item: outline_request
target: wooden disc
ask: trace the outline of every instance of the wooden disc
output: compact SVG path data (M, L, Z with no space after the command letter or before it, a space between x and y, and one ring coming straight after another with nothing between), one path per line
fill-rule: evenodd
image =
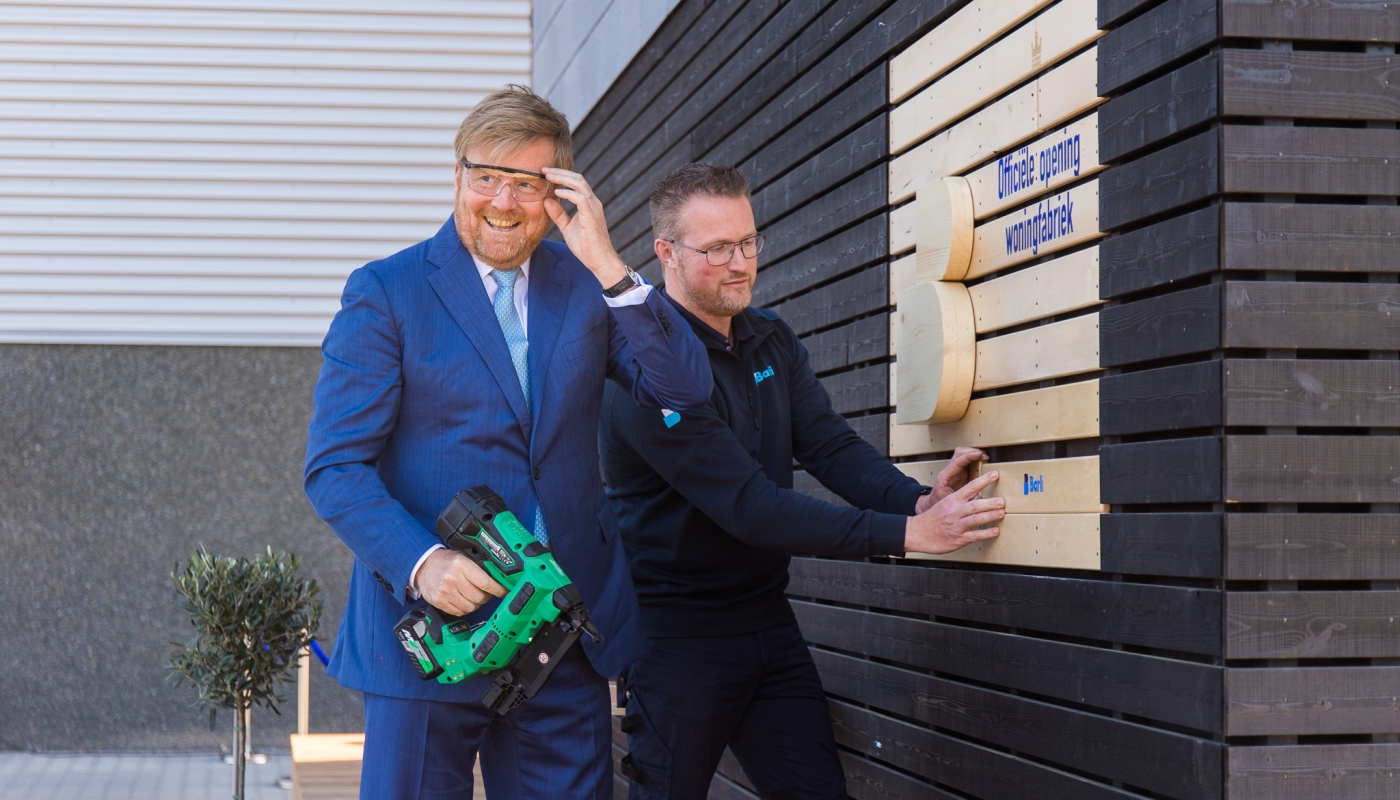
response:
M900 318L899 353L896 365L896 411L898 424L954 422L963 417L970 402L975 368L975 343L974 316L969 292L962 284L950 282L921 282L899 293L897 313Z
M918 189L916 203L916 281L957 281L964 279L971 261L974 225L973 197L967 179L951 175Z

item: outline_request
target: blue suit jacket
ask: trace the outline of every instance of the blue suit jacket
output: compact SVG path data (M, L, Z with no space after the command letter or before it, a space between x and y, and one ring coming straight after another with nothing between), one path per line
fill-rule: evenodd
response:
M449 219L435 237L352 273L325 341L305 464L305 490L314 508L356 555L347 607L329 670L346 687L393 697L475 702L486 684L479 678L453 687L419 679L391 631L404 612L409 574L422 554L438 540L433 530L437 513L458 490L477 484L489 484L522 520L530 521L541 503L557 560L579 589L605 641L597 646L585 638L585 652L600 675L614 675L641 654L644 646L628 564L599 475L596 432L605 378L614 380L641 404L678 409L698 407L708 400L713 385L705 351L681 316L654 290L644 304L610 310L597 280L562 244L544 241L531 258L528 335L532 406L528 411L503 335L476 268ZM494 604L472 616L483 620Z

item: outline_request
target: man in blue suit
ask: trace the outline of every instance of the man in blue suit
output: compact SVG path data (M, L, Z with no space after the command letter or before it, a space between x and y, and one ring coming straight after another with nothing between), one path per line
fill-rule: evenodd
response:
M352 273L326 339L309 435L304 487L317 512L356 554L348 603L329 670L342 684L364 692L366 731L361 798L470 798L477 750L491 798L611 798L610 698L606 679L640 656L645 647L627 563L600 478L595 437L605 379L611 379L639 404L683 410L707 403L713 385L704 348L672 307L623 264L610 243L601 205L581 176L573 172L568 122L548 102L519 86L486 97L465 119L457 134L454 214L434 237ZM420 596L442 610L484 620L503 590L463 554L444 549L432 530L437 513L458 490L487 483L553 552L579 589L605 641L572 650L538 696L501 718L479 704L485 678L450 686L419 680L391 631L409 603ZM542 240L552 218L568 246ZM572 218L557 199L576 204Z

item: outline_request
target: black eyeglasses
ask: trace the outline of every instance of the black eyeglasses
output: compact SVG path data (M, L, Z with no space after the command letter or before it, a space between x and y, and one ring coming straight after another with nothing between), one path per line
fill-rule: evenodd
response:
M537 202L543 199L549 190L549 183L543 174L528 171L491 165L471 163L464 159L460 162L467 171L467 183L472 190L487 197L497 197L504 188L509 185L515 199L520 202L527 203Z
M685 245L676 240L665 240L678 247L705 255L708 264L715 267L728 265L733 257L734 252L737 248L745 258L753 259L762 251L765 241L765 237L762 233L737 242L719 243L703 249Z

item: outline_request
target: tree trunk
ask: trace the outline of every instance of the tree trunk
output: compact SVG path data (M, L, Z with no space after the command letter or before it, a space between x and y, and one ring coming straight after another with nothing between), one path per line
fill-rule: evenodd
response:
M246 698L239 698L235 714L234 782L233 800L244 800L244 795L247 743L247 725L249 706Z

